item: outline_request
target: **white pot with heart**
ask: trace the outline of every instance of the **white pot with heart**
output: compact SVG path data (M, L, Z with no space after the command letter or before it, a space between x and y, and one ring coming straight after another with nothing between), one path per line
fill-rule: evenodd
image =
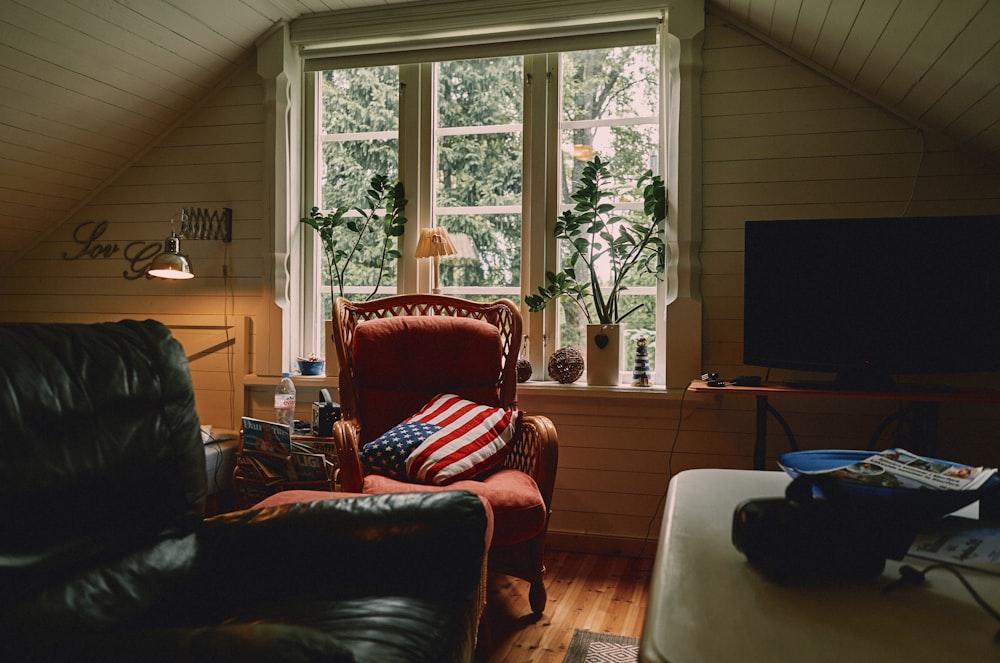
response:
M620 324L587 324L586 362L587 384L592 385L615 386L619 384L620 368Z

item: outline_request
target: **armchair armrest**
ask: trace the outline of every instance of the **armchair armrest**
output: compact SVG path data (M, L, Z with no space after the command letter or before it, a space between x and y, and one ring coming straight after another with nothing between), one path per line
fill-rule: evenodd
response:
M340 468L339 477L342 491L360 493L362 492L364 474L360 458L360 431L357 422L350 420L340 420L333 423L332 434L337 451Z
M541 415L526 415L522 419L522 436L512 447L505 461L505 466L525 472L534 479L546 505L551 511L551 503L558 460L558 437L555 427L549 418Z
M312 597L326 595L340 598L376 594L471 597L479 594L486 551L489 520L483 500L466 490L435 493L390 494L294 503L220 515L205 521L202 567L204 583L219 591L202 593L223 596L234 605L260 597Z

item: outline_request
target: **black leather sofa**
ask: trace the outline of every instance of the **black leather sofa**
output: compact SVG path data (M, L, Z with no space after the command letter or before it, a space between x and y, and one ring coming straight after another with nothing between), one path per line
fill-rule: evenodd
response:
M0 324L0 606L0 661L203 661L244 663L290 661L420 662L472 661L482 600L482 581L490 520L480 499L468 492L367 496L285 505L230 513L204 520L201 511L206 489L205 463L191 380L183 350L164 326L154 321L92 324Z

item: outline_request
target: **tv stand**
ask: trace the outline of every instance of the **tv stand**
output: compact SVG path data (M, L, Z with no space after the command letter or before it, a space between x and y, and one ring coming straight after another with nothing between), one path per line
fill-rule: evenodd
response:
M889 425L903 416L910 416L914 438L907 444L912 452L925 455L934 455L936 443L938 413L942 403L1000 403L1000 390L969 390L898 385L892 390L866 390L837 388L830 384L792 387L782 383L765 383L755 387L734 386L710 387L702 380L694 380L687 390L694 393L706 393L755 397L756 405L755 443L753 453L753 468L757 470L765 469L766 461L767 422L769 414L783 428L792 451L798 451L798 446L791 428L769 399L774 396L805 397L839 399L850 398L868 400L892 400L906 402L906 409L891 414L876 428L869 443L869 449L874 449L882 434Z
M842 381L838 379L833 381L783 381L782 385L791 389L801 389L819 391L846 391L860 393L887 393L895 395L902 393L906 394L919 392L931 394L938 393L948 393L956 390L952 387L938 384L918 385L898 384L893 381L886 383L859 383L851 381Z
M789 381L782 383L791 388L864 392L887 392L896 393L902 391L907 391L910 387L897 384L892 374L872 368L838 371L832 381Z

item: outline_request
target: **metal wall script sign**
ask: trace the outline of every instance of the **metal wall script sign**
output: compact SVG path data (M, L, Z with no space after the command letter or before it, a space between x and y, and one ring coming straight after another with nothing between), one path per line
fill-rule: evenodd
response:
M82 258L105 259L116 257L120 253L128 264L128 269L122 272L123 279L134 280L143 277L152 259L163 250L163 243L135 241L127 243L122 250L118 243L108 243L99 241L108 228L109 222L86 221L79 224L73 232L73 241L81 248L74 254L63 252L63 260L77 260Z

